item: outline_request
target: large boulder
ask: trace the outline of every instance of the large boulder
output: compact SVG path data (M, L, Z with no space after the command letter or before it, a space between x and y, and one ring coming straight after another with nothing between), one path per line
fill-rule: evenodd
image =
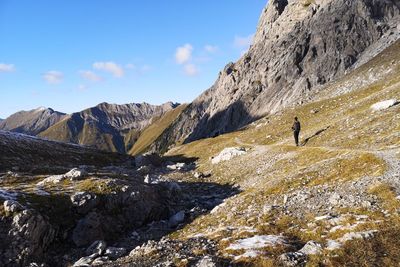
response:
M231 148L226 148L221 151L218 155L211 160L212 164L217 164L223 161L228 161L235 157L240 156L246 154L246 150L244 148L236 147L229 147Z

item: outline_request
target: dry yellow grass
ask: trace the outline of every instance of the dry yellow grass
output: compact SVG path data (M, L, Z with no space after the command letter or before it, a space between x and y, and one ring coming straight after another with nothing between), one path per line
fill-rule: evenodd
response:
M148 148L167 128L181 113L187 106L185 103L170 111L169 111L160 118L154 122L148 127L140 134L138 139L133 146L129 152L130 155L135 155L146 152Z

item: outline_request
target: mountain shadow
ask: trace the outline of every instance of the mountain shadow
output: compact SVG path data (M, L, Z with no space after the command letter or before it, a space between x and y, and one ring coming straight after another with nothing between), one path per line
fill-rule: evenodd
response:
M261 116L253 116L249 113L247 108L244 103L240 99L230 105L225 109L218 112L214 115L205 114L201 119L190 135L185 139L184 143L189 143L199 139L219 136L219 135L232 132L237 130L247 125L252 122L257 120L261 118Z

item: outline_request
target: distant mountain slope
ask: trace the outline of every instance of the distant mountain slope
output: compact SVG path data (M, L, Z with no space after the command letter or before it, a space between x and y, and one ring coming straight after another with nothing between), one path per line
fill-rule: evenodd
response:
M360 0L356 1L340 0L299 0L295 1L281 0L270 0L268 6L262 13L252 47L237 63L230 63L221 72L215 84L192 102L158 140L153 146L155 150L164 151L172 144L179 142L188 142L217 135L235 130L269 113L273 113L286 107L308 101L322 85L340 78L347 72L357 66L357 62L360 58L360 63L368 62L371 58L400 38L400 2L396 0Z
M146 152L150 147L153 142L168 128L187 106L187 105L183 104L174 109L167 112L160 118L156 120L145 129L143 131L129 152L130 155L135 155Z
M31 135L36 135L43 131L65 118L66 114L59 112L55 111L50 108L44 108L43 107L28 111L21 111L14 114L4 120L0 120L0 130L4 130L16 132L23 133Z
M45 140L35 137L18 133L4 131L0 131L0 171L5 171L10 170L14 167L18 167L20 171L35 171L46 169L57 168L61 167L66 169L83 165L108 166L115 164L121 165L127 163L132 159L128 156L119 154L99 151L98 150L82 146L53 141Z
M177 104L169 102L159 106L151 105L146 103L140 104L132 104L120 105L104 103L77 113L73 113L63 120L39 134L39 136L53 140L68 142L90 146L107 151L126 153L132 146L138 137L140 131L146 128L154 119L175 108Z

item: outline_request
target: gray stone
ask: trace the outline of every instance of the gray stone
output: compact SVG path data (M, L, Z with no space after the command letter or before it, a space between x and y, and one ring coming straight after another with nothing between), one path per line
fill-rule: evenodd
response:
M202 258L196 263L196 267L214 267L218 266L216 264L210 256L206 256Z
M321 244L318 243L314 241L308 241L299 252L304 254L307 255L314 255L322 253L322 248Z
M70 198L73 205L77 210L79 214L86 214L94 208L99 204L99 199L95 194L86 192L78 192L73 194Z
M20 203L14 200L7 200L3 202L4 211L9 214L21 211L25 208L20 204Z
M80 258L78 261L73 264L73 267L84 267L91 266L91 264L94 260L94 259L98 257L97 253L92 255Z
M109 257L110 259L115 260L123 256L127 253L127 250L125 248L115 247L108 247L103 255Z
M183 211L181 211L179 212L174 215L169 219L168 223L170 227L175 227L177 226L185 220L185 212Z
M101 255L103 254L107 247L107 245L105 241L101 240L98 240L94 242L86 249L86 255L92 255L96 254L100 256Z
M291 267L305 266L307 258L307 257L304 253L298 252L287 252L289 253L285 253L279 256L279 259L284 266Z
M72 169L64 175L65 178L73 180L78 180L82 178L87 175L87 173L85 169L81 168L75 168L73 169Z

